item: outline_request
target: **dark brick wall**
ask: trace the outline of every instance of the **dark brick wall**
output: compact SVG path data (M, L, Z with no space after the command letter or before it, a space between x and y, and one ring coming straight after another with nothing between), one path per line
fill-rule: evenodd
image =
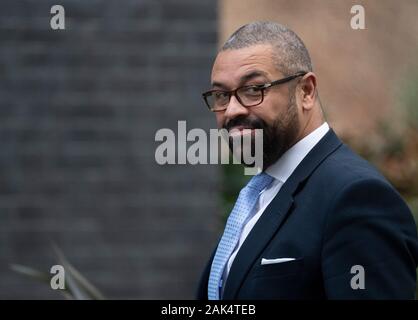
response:
M216 49L217 33L216 1L208 0L124 0L75 0L71 1L1 0L0 8L0 298L62 298L48 287L20 276L9 270L9 263L20 263L48 271L55 262L50 243L58 244L73 264L110 298L192 298L199 275L212 248L219 215L219 168L215 166L192 166L188 165L158 166L153 158L157 144L154 140L155 132L164 127L176 129L178 120L187 120L188 129L197 127L208 129L216 123L204 106L199 95L209 84L210 65ZM55 4L64 5L66 12L66 31L50 30L50 7Z

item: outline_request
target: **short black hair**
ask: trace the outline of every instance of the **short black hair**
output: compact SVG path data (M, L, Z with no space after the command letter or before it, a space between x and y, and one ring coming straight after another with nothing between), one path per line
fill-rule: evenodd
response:
M221 48L221 51L236 49L240 49L259 44L268 44L272 46L273 50L273 58L278 70L286 76L294 74L300 71L308 72L312 70L312 62L308 51L302 40L290 29L276 22L264 21L257 21L245 25L241 27L233 33Z

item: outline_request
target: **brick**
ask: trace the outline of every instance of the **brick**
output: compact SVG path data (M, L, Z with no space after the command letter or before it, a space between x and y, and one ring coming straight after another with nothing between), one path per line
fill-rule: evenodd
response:
M0 144L0 180L0 299L62 299L61 295L44 286L14 273L7 267L11 263L20 263L47 270L56 262L51 247L51 241L57 243L75 266L110 298L193 298L199 275L210 252L217 234L220 202L218 191L220 172L217 166L159 166L154 160L155 148L160 144L154 141L155 132L162 127L177 130L177 121L188 119L188 128L201 127L207 129L215 126L213 115L205 109L200 94L208 86L210 68L216 48L217 30L216 2L210 0L196 1L185 0L175 1L127 0L123 2L115 0L64 0L67 31L52 31L49 26L50 8L54 1L6 0L0 3Z

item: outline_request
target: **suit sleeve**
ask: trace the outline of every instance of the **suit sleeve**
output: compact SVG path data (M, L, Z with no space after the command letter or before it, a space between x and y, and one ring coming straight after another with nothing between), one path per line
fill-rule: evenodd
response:
M408 207L397 192L385 181L377 179L364 179L345 186L334 198L327 215L323 240L321 261L324 286L326 294L329 299L414 299L416 288L416 270L418 258L418 244L416 226L411 213Z

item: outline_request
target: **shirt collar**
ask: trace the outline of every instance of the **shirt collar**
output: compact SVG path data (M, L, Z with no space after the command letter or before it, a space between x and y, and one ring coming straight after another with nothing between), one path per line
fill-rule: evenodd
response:
M300 163L310 151L325 135L329 130L329 126L326 121L323 124L305 137L299 141L284 153L276 162L266 169L266 173L283 183L288 179Z

